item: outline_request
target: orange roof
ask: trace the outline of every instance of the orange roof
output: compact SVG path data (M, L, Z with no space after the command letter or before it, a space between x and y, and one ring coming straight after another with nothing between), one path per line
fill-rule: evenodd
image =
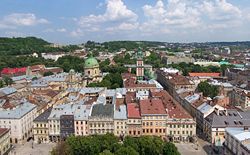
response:
M127 109L128 115L127 113L128 117L129 118L141 118L140 113L140 112L139 108L137 104L129 103L131 104L127 104Z
M220 75L220 73L199 73L195 72L191 72L190 71L189 76L194 77L196 76L201 77L219 77Z
M149 99L145 100L140 100L140 107L141 115L149 115L154 114L161 115L165 115L167 114L164 107L163 103L161 99Z

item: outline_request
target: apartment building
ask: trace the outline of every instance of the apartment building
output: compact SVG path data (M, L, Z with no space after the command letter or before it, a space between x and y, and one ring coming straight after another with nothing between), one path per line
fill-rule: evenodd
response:
M127 110L126 105L119 105L118 107L117 105L114 111L114 135L122 137L127 135Z
M245 127L241 128L226 128L225 140L224 144L225 148L224 150L224 154L229 155L249 155L250 153L250 131L248 127Z
M5 109L4 108L0 109L0 128L9 128L10 130L10 142L13 143L21 143L25 141L28 137L32 136L32 133L33 121L37 116L37 110L36 105L34 105L25 100L21 100L20 103L13 108L9 108Z
M166 133L166 126L167 114L165 108L164 108L162 100L158 99L149 99L145 100L140 100L140 108L142 123L142 131L143 135L153 135L158 136L165 137Z
M92 105L92 109L91 109L89 118L88 122L89 134L91 135L95 134L99 134L114 133L114 105L112 104L104 104L107 102L105 102L101 103Z
M33 124L33 130L34 142L37 143L48 143L49 141L49 129L48 118L50 115L52 108L49 108L40 115L34 119Z
M139 109L139 105L135 103L131 103L127 104L127 127L128 135L131 136L135 136L135 137L143 135L142 134L142 124L141 115Z
M240 128L245 127L250 127L250 113L248 112L243 112L235 110L220 110L216 109L215 111L207 116L204 121L204 133L208 141L212 143L214 146L221 147L223 144L225 140L225 129L228 127Z

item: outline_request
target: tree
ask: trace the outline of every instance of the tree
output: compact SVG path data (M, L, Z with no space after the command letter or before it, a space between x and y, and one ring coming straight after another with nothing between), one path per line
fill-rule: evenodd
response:
M218 95L219 91L219 90L218 86L211 85L206 81L201 82L199 83L197 88L199 92L202 92L204 96L213 98Z
M7 85L8 86L13 84L15 82L9 77L5 76L4 78L3 76L3 80L6 86Z
M55 74L53 72L49 71L47 72L46 72L42 75L45 76L49 76Z
M0 87L1 89L4 85L4 84L3 80L0 80Z
M115 155L108 150L105 150L102 152L98 154L101 155Z
M163 147L163 155L181 155L178 151L177 147L172 143L170 142L165 142L164 146Z
M114 153L116 154L114 155L139 155L139 153L131 147L129 146L127 147L122 147Z

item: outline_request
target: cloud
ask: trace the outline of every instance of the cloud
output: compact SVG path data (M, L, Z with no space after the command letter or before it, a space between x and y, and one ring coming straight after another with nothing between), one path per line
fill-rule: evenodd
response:
M39 24L48 24L49 22L49 21L43 18L37 18L35 14L29 13L14 13L4 16L2 20L0 20L0 28L16 28L18 26L33 26Z
M84 36L84 32L79 28L75 30L71 32L70 31L70 36L73 37L80 37Z
M65 28L61 28L57 29L57 32L66 32L68 30Z
M181 28L195 28L201 24L200 17L200 13L197 6L189 1L183 0L168 0L168 1L167 5L164 4L162 0L158 0L154 6L150 5L145 5L142 7L144 14L147 18L146 22L142 23L140 29L144 31L149 32L167 33L175 31L172 29Z
M106 9L104 13L102 14L96 15L92 14L88 16L84 16L79 19L76 20L80 28L88 32L93 32L105 30L112 31L125 30L129 30L137 28L138 25L137 20L138 16L133 11L129 10L122 0L107 0L106 3Z

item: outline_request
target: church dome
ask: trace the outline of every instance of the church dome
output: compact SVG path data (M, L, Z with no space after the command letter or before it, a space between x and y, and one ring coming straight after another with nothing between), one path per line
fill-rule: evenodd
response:
M87 58L85 61L85 63L84 67L86 68L90 68L99 67L99 63L98 62L94 57L89 57L91 58Z

